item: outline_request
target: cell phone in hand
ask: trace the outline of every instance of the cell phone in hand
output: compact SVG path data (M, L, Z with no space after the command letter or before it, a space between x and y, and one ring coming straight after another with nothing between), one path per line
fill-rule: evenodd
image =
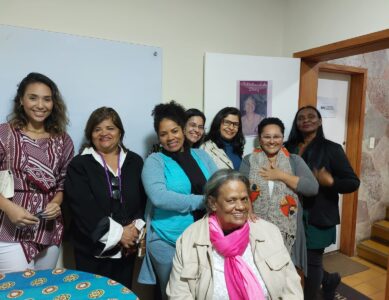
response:
M43 218L44 212L43 210L40 211L34 214L35 217L39 218Z

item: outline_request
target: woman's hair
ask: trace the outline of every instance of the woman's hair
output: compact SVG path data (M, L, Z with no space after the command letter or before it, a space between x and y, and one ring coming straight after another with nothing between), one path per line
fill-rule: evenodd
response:
M154 129L158 136L158 134L160 122L164 119L168 119L173 121L179 125L182 129L183 130L185 126L186 121L186 117L185 110L183 106L174 101L170 101L169 103L162 103L155 106L152 112L152 116L154 117Z
M232 169L220 169L213 174L209 179L206 184L204 188L204 202L206 208L208 212L212 211L209 204L209 198L212 197L216 198L218 197L221 186L229 181L240 181L244 183L249 193L249 185L250 187L249 181L246 177L237 171Z
M225 118L229 115L234 115L238 116L239 120L239 124L238 131L234 138L231 140L232 144L234 153L241 155L243 154L243 150L245 142L245 139L242 130L241 112L237 108L233 107L225 107L218 112L214 118L211 125L210 129L208 133L205 137L205 142L210 140L216 144L220 148L224 148L220 131L221 124L224 118Z
M284 135L285 127L283 123L279 118L273 117L269 117L264 119L258 124L258 136L260 136L264 128L265 127L269 125L277 125L280 129L282 133L282 135Z
M84 131L84 136L86 141L81 148L80 151L81 153L84 148L91 147L95 148L92 142L92 136L93 132L97 125L104 121L108 119L112 120L113 124L119 129L120 133L120 140L119 145L127 152L127 148L123 144L123 140L125 132L122 122L119 115L113 108L107 107L100 107L92 112L86 124Z
M44 121L44 126L46 131L53 135L60 135L66 132L66 127L68 123L67 113L65 104L57 86L51 79L44 75L39 73L30 73L18 84L17 92L14 98L13 111L8 117L10 124L17 128L24 128L28 123L28 118L21 103L21 99L22 99L29 84L41 83L50 88L52 94L53 108L51 113Z
M287 141L286 144L291 145L297 145L302 142L304 141L304 139L303 135L300 131L297 126L297 121L299 112L305 109L310 109L314 110L317 114L319 119L322 120L322 117L319 111L313 106L308 105L300 108L295 115L290 133ZM324 139L324 134L323 130L322 125L320 125L317 130L316 137Z
M201 117L205 127L206 119L204 113L199 110L195 108L191 108L191 109L186 110L185 115L186 113L185 127L186 125L186 124L192 116L193 117ZM203 142L205 133L204 133L200 140L193 144L192 147L193 148L198 148L201 144Z
M186 118L186 122L192 117L193 117L197 116L202 118L204 124L204 126L206 122L206 118L204 114L204 113L199 110L195 108L191 108L185 111Z
M307 164L312 170L321 168L326 155L325 145L324 144L325 138L322 125L320 125L317 130L315 138L312 140L303 153L302 157ZM300 108L297 112L293 121L292 128L285 146L291 153L295 153L295 151L299 144L300 143L304 142L304 136L300 131L297 126L297 121L299 112L305 109L311 109L315 111L319 119L322 120L322 117L319 111L313 106L308 105Z

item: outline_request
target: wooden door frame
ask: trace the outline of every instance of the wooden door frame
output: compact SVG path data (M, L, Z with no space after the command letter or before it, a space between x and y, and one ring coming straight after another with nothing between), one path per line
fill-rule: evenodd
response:
M320 68L320 62L376 51L387 49L389 48L389 29L357 37L295 53L292 55L296 58L301 58L300 87L299 106L310 104L316 105L318 79L318 75ZM350 81L354 88L350 88L350 99L352 93L363 95L359 99L363 105L362 111L354 111L350 117L350 111L348 118L348 127L356 127L358 132L351 132L352 136L358 137L359 144L353 150L349 143L346 149L346 153L357 174L360 175L360 169L363 127L364 113L364 107L366 84L366 79L362 81L361 77L354 77L356 82ZM341 246L341 252L350 256L354 254L355 242L355 230L357 201L357 193L352 193L350 199L343 201L342 222L342 228L345 217L350 218L347 222L346 226L351 231L346 232L342 229ZM387 270L386 295L385 299L389 299L389 260ZM363 116L362 122L350 124L350 121L358 119L356 115ZM358 101L357 97L354 101ZM349 131L347 133L349 139ZM352 202L345 205L348 202Z

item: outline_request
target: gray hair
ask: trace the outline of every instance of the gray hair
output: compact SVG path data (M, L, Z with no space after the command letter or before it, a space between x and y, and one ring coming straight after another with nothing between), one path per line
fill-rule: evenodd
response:
M204 188L204 204L208 212L212 211L209 204L209 198L212 197L216 199L219 195L220 187L224 184L229 181L240 181L244 183L249 193L250 187L249 180L243 175L239 172L235 170L231 169L222 169L215 172L209 179L206 184Z

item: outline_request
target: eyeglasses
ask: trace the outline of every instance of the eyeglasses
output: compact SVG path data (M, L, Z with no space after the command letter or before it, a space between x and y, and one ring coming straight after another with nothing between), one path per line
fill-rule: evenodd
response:
M264 135L266 136L261 136L261 140L262 139L266 141L268 141L273 140L278 141L283 139L283 136L281 135L269 136L271 135Z
M205 129L206 128L202 125L198 125L195 123L190 123L189 122L188 127L192 129L196 129L196 128L201 131L204 131Z
M233 126L234 130L235 129L239 128L240 123L238 122L233 122L229 120L225 119L223 119L223 124L225 127L229 127Z
M121 196L120 186L119 177L114 177L111 179L112 193L112 199L117 200L119 200Z

